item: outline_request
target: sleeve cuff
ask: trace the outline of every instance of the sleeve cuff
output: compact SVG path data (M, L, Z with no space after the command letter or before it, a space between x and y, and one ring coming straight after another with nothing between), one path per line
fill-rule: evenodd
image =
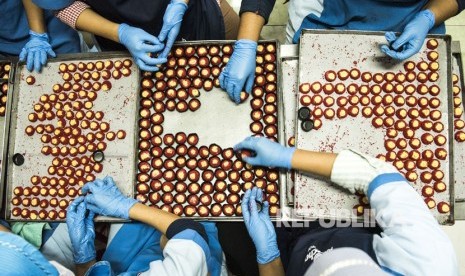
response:
M379 175L373 179L373 180L369 185L368 189L367 194L368 199L370 199L373 192L379 187L385 184L395 182L406 182L405 178L399 173L386 173L388 174L383 174Z
M368 188L371 182L379 175L387 173L399 173L392 165L380 160L360 153L353 150L344 150L339 153L334 163L331 174L331 181L336 184L347 189L353 193L357 191L362 192L366 194L368 192Z
M60 19L62 22L71 27L76 30L76 24L77 20L81 14L84 10L90 8L90 6L84 2L80 1L75 1L75 2L66 8L61 10L56 13L56 17Z
M201 224L195 221L188 219L178 219L171 223L166 232L166 235L168 239L170 239L177 235L177 234L182 232L185 230L190 229L196 232L208 243L208 237L204 228Z
M239 14L240 15L245 12L252 12L261 16L265 19L265 24L267 24L271 13L275 4L275 0L258 0L260 1L252 0L244 0L242 2Z

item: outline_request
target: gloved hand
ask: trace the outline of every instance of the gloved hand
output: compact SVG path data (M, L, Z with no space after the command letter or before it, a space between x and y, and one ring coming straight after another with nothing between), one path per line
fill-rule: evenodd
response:
M237 41L236 41L233 53L227 65L219 77L220 86L229 94L230 98L238 104L240 103L240 95L245 85L245 91L250 94L254 83L256 64L256 56L257 42L250 40L242 39Z
M143 30L138 28L132 27L126 24L120 24L118 30L118 34L119 40L129 51L133 57L136 63L142 70L149 71L158 71L159 69L156 65L166 62L166 58L157 58L149 57L150 53L156 53L161 51L164 46L156 37L151 35Z
M253 157L243 157L242 159L249 164L255 166L275 167L279 167L289 169L291 168L291 161L296 147L285 147L264 137L247 137L246 139L234 146L234 150L236 151L245 149L253 151L256 155Z
M263 195L262 194L262 190L255 187L252 189L247 190L241 204L244 221L249 234L253 241L257 251L257 262L260 264L265 264L270 262L279 257L280 254L277 243L276 233L269 217L269 204L267 201L263 202L263 206L260 212L257 211L257 205L256 200L262 202Z
M29 40L21 51L19 57L21 61L26 61L27 70L32 72L35 68L36 72L40 72L42 68L47 62L47 56L56 57L56 55L51 46L49 42L49 38L47 33L40 34L33 31L29 31L30 36Z
M430 29L434 26L435 22L435 18L433 13L429 10L423 10L416 15L405 27L401 35L397 39L393 32L387 32L385 36L388 42L394 50L391 49L386 45L381 46L381 50L387 55L393 58L401 60L406 59L410 57L419 52Z
M89 210L101 215L127 219L129 218L129 211L132 206L137 203L137 200L126 197L121 193L111 177L107 176L102 180L98 179L83 186L81 191L85 196L85 201Z
M68 208L66 221L73 249L74 263L79 264L86 263L96 258L96 254L94 242L95 240L95 232L93 219L94 217L94 212L89 212L86 216L87 209L87 205L82 196L74 200Z
M168 55L174 42L175 42L180 30L183 17L188 7L184 0L172 0L168 6L164 14L163 21L163 26L158 37L159 40L163 42L167 38L165 48L161 54L160 57L166 58Z

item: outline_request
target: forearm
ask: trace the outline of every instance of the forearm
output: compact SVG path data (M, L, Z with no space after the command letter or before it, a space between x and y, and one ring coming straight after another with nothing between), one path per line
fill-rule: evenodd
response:
M42 9L35 5L32 1L33 0L22 0L26 13L30 30L31 30L37 33L45 33L46 31Z
M140 203L136 203L129 211L129 216L131 219L139 221L150 225L159 231L165 236L168 228L175 220L179 219L179 217L171 213L166 212L155 208L144 205Z
M293 169L305 172L324 177L329 178L331 177L331 173L337 154L332 153L316 152L301 150L297 149L294 153L291 163Z
M428 9L432 11L435 17L435 25L437 25L441 24L448 19L456 15L459 11L457 0L431 0L426 4L425 9Z
M96 262L97 261L93 260L83 264L76 264L76 275L79 276L84 276L91 266L95 264Z
M259 274L262 276L283 276L285 275L283 266L280 258L276 258L276 259L266 264L259 264Z
M265 23L265 19L261 16L257 14L250 12L244 12L241 16L240 24L239 29L238 36L238 40L241 39L246 39L256 41L258 41L262 28L263 27Z
M95 12L91 9L86 9L78 16L76 23L76 29L89 32L94 34L114 41L119 42L118 32L119 24L113 22L101 16Z

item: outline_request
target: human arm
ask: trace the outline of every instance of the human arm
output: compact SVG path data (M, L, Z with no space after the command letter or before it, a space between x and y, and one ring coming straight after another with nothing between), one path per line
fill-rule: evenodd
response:
M329 153L320 153L297 150L293 153L284 147L265 138L255 138L255 142L239 143L246 148L256 152L256 156L245 158L247 162L260 166L268 166L270 161L275 165L275 160L282 159L282 165L278 167L290 168L283 163L291 162L293 168L301 170L330 179L333 183L354 193L358 191L367 195L377 223L383 230L381 236L375 235L373 246L381 266L388 268L403 275L458 275L458 269L454 251L449 240L436 221L420 196L397 170L391 165L378 159L350 150L344 150L337 154Z
M384 53L393 58L401 60L408 58L419 52L429 31L435 26L442 24L447 19L456 15L459 11L459 2L462 6L461 9L463 9L463 0L430 0L425 6L423 10L417 13L417 15L407 24L399 37L398 37L392 32L386 32L386 38L391 47L382 44L381 49Z
M368 170L370 167L363 162L357 162L347 163L350 171L354 172L349 176L353 178L347 183L337 181L339 177L339 170L334 171L335 164L345 164L346 151L339 154L298 150L294 147L285 147L266 138L260 137L248 137L233 148L237 151L244 150L249 150L255 153L254 156L246 157L241 157L246 162L255 166L276 167L280 168L301 170L308 173L327 178L351 191L353 193L356 191L367 192L369 182L363 181L364 174L357 173ZM375 163L382 162L378 165L386 172L397 172L391 165L374 158L369 159ZM369 178L374 179L378 171L370 171Z
M258 265L259 269L259 272L260 276L283 276L285 275L284 268L281 259L279 257L268 263L264 264L260 264Z
M238 35L238 40L245 39L251 40L257 42L259 38L262 28L267 22L275 4L275 0L265 0L261 1L249 0L244 0L241 2L241 6L239 14L240 16L240 23Z
M257 42L259 38L262 28L266 23L273 8L275 1L273 0L258 1L244 0L242 3L240 13L240 23L237 40L235 44L234 51L226 67L219 77L220 85L228 94L233 101L240 104L240 94L243 90L250 94L253 86L255 74Z
M212 264L210 251L208 247L208 237L202 225L195 221L188 219L183 219L173 214L151 207L146 206L131 198L125 197L119 190L111 177L106 177L102 180L98 179L93 182L87 183L82 189L88 209L100 214L121 218L138 220L152 226L169 239L163 252L164 256L164 261L155 261L150 264L150 268L146 273L157 271L157 275L165 275L162 273L173 275L189 275L206 274ZM91 270L95 270L93 269L102 263L97 263Z
M30 30L29 32L30 38L29 40L21 51L19 57L21 61L26 61L26 66L29 71L37 70L35 72L40 72L42 68L47 62L47 56L55 57L56 56L49 42L49 38L46 32L43 11L30 0L22 0L25 9Z
M371 208L375 216L376 221L383 231L380 235L375 235L373 241L373 247L378 259L378 263L383 267L404 275L458 275L458 268L454 250L450 241L439 225L436 219L429 210L419 194L392 165L378 159L350 150L344 150L339 153L334 163L331 175L331 181L352 191L360 191L367 194Z
M23 5L25 10L28 21L29 29L37 33L45 33L46 31L46 27L45 27L43 10L32 2L32 0L22 0Z
M129 211L129 217L134 220L140 221L152 226L166 236L167 230L171 224L175 221L179 219L179 216L167 212L162 210L150 207L140 203L136 203Z
M90 8L88 8L83 10L77 18L75 24L75 28L78 30L89 32L116 42L119 42L118 32L119 24L118 24L107 19L97 13Z
M435 25L440 25L448 19L458 14L463 8L465 1L461 0L430 0L423 9L429 9L434 15L435 21ZM461 7L458 6L461 5Z
M279 248L278 250L276 234L273 225L271 222L269 215L269 203L264 200L262 210L258 211L256 201L262 202L263 198L262 190L255 187L253 189L247 190L243 197L241 205L244 219L244 223L257 251L257 261L259 265L259 269L260 275L284 275L284 270L281 262Z
M103 17L94 11L86 4L80 1L75 1L72 5L58 12L57 17L66 24L76 29L89 32L124 45L135 59L135 63L143 70L148 71L158 71L158 65L167 61L163 58L156 58L148 55L155 54L161 51L164 46L156 37L139 28L132 27L124 23L120 24L111 21Z

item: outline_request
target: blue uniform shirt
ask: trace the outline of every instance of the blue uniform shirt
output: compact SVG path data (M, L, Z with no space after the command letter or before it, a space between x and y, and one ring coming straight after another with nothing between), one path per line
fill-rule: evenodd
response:
M1 13L0 20L0 54L10 56L17 56L29 39L29 26L25 10L20 0L0 0L0 9ZM80 52L80 42L77 32L60 21L54 16L52 11L44 11L44 20L53 50L57 53L75 53Z

